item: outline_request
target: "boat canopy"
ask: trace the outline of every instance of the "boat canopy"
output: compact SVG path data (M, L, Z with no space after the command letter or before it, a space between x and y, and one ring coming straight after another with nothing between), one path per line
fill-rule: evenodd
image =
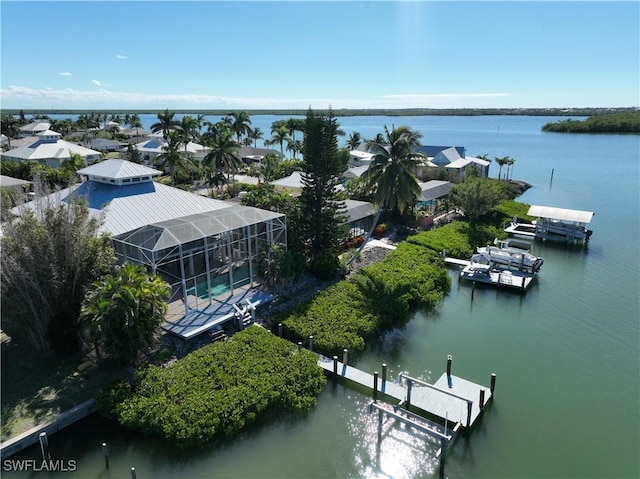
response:
M561 208L542 206L532 205L528 211L527 215L541 218L545 218L562 221L569 221L583 223L590 223L594 214L593 212Z

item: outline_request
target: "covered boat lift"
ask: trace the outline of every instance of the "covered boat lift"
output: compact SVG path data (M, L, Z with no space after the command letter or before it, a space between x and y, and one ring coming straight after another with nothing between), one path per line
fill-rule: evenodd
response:
M558 240L570 243L574 243L578 241L588 241L592 233L587 227L593 218L594 212L544 206L532 205L529 209L527 215L538 218L529 225L519 224L516 217L509 226L505 228L506 232L514 234L523 234L537 237L535 238Z

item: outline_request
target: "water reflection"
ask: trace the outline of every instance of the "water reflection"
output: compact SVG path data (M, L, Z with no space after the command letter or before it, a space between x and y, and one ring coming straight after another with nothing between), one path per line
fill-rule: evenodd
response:
M436 454L440 446L432 437L425 433L414 429L392 418L385 416L381 424L379 422L379 414L375 412L371 414L367 413L368 400L356 399L360 413L349 418L349 430L352 436L358 439L354 452L354 457L359 477L366 478L392 478L396 479L432 476L437 471L438 465Z

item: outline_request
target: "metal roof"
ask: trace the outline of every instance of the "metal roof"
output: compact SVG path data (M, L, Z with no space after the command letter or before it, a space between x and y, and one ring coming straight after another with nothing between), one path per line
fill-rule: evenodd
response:
M121 159L109 159L81 169L77 171L78 174L87 175L91 175L115 179L119 179L146 176L153 176L162 175L161 171L142 165Z
M13 187L27 185L31 182L11 177L10 176L0 175L0 186L5 187Z
M235 204L209 198L155 182L146 182L121 186L91 181L87 181L52 194L45 199L37 199L22 206L34 209L35 203L41 201L48 201L54 203L67 202L71 195L78 195L88 201L91 214L96 215L104 214L104 222L100 230L116 236L138 229L146 225L183 217L198 213L204 213L230 207ZM19 214L22 207L15 207L12 212Z
M594 214L593 212L561 208L542 206L532 205L529 209L527 215L541 218L545 218L563 221L569 221L583 223L590 223Z
M70 158L71 153L77 154L83 157L92 156L99 156L100 152L89 149L79 145L62 140L51 142L43 141L40 139L30 145L12 149L2 154L2 157L8 159L23 159L44 160L52 158L58 158L65 159Z
M418 182L421 189L421 194L417 201L432 201L443 197L449 194L450 191L454 185L453 183L446 181L436 180L432 180L427 182Z
M364 165L362 166L352 167L348 169L343 173L343 177L345 178L349 178L350 179L362 176L362 175L369 167L369 165Z
M370 216L375 215L377 211L375 207L372 203L368 202L353 200L344 200L346 210L344 214L347 218L347 223L351 223Z
M302 172L294 171L291 175L271 182L272 185L287 187L296 188L303 188L302 177Z
M154 223L142 227L138 230L122 236L118 239L154 251L170 248L182 244L260 223L276 218L284 218L283 214L246 206L229 204L227 208L182 217Z

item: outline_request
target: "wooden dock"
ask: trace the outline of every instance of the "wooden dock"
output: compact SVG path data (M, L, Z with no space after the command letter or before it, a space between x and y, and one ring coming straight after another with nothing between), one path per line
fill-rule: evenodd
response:
M339 379L354 383L371 391L374 397L391 404L396 403L425 417L435 418L442 422L447 421L453 424L458 423L467 428L472 427L486 404L493 396L492 388L486 387L446 373L441 376L435 384L431 384L404 374L400 374L401 383L396 383L385 378L386 373L384 367L382 377L378 377L378 373L370 374L336 360L319 355L318 364L330 375L334 375ZM495 376L492 375L492 385L495 386ZM482 397L483 403L479 404Z

